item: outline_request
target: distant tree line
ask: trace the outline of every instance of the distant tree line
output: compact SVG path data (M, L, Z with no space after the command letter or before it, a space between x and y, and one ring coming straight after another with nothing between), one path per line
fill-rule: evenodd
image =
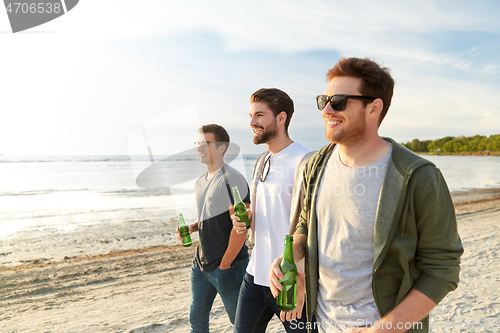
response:
M488 137L486 136L477 135L470 137L463 136L455 137L450 136L432 141L430 140L421 141L417 139L402 144L407 147L407 148L415 152L423 152L441 154L462 153L481 152L485 151L496 152L500 152L500 135L492 135Z

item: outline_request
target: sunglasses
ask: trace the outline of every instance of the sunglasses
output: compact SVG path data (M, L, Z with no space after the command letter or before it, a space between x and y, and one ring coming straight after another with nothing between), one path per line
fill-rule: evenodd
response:
M209 143L216 143L212 141L195 141L194 144L195 148L204 147Z
M260 173L260 181L263 182L265 181L269 172L270 168L270 161L271 155L269 155L264 163L264 164Z
M322 111L326 107L329 102L334 111L341 111L345 110L348 99L353 99L367 101L375 101L376 97L361 96L351 95L338 94L330 96L324 95L320 95L316 96L317 105L319 110Z

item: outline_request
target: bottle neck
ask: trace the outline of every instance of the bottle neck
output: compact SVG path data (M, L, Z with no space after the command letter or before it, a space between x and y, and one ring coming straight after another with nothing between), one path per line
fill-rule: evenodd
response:
M179 220L180 226L186 226L186 224L182 215L179 215Z
M233 192L234 204L241 202L242 202L242 201L238 188L233 187Z
M293 239L288 240L288 238L285 242L284 253L283 258L291 259L293 262Z

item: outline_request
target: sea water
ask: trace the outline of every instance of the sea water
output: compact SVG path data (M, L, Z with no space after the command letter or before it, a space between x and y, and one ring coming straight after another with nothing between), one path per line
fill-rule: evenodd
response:
M460 191L465 191L475 189L500 188L500 156L456 156L434 155L425 155L423 157L431 161L441 170L451 192Z
M194 182L206 171L206 167L200 163L198 157L191 156L181 157L169 162L166 172L172 175L183 175L183 183L167 186L163 185L151 188L142 188L137 183L138 174L152 164L149 156L0 156L0 237L22 231L33 231L51 228L66 230L76 230L82 225L146 220L152 223L174 220L178 213L183 212L187 223L196 221L196 209L194 195ZM424 157L435 163L442 172L451 191L459 191L500 187L500 156L435 156L429 155ZM243 164L237 167L247 178L251 173L257 155L243 156Z
M196 207L194 197L194 182L207 171L205 165L200 169L199 159L189 156L170 162L168 172L174 175L189 173L188 181L168 187L162 184L154 188L143 188L137 185L137 174L152 164L148 156L0 156L0 237L20 231L39 230L50 228L70 230L86 224L113 223L134 220L163 221L175 218L179 212L183 213L188 223L196 220Z

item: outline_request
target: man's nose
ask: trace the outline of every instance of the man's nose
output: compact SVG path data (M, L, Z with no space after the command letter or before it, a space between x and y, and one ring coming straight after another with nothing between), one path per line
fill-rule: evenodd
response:
M323 116L328 115L335 114L333 113L339 112L334 110L333 109L330 104L331 103L327 103L327 105L323 108L322 112L321 110Z
M255 117L252 117L250 120L250 126L253 127L257 125L257 122Z

